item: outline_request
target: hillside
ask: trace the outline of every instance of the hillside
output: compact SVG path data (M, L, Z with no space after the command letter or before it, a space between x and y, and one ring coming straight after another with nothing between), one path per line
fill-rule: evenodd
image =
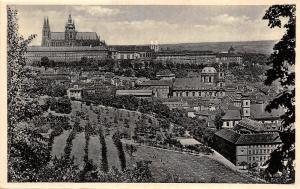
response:
M226 51L232 46L239 52L258 53L267 54L271 54L272 50L273 47L276 42L277 41L244 41L242 42L212 42L194 43L190 43L170 44L160 44L160 48L165 49L170 48L168 49L181 50L194 50L205 51L205 50L217 52Z

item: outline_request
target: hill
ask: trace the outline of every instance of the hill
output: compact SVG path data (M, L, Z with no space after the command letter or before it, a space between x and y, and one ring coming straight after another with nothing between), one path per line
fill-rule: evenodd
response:
M250 53L254 53L271 54L273 47L276 42L277 41L244 41L240 42L212 42L194 43L190 43L170 44L160 44L160 48L161 48L165 50L169 48L169 49L180 50L184 50L205 51L205 50L217 52L226 51L232 46L236 49L236 51L244 53L245 52Z

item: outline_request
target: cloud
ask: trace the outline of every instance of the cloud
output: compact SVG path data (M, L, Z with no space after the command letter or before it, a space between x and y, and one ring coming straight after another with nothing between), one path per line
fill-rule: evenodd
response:
M223 15L219 15L211 18L209 19L214 23L222 24L233 25L238 24L242 24L246 22L249 22L250 21L249 17L248 17L244 15L240 16L236 17L238 16L233 16L226 14L221 14Z
M118 9L114 9L98 6L73 6L73 8L75 11L84 12L93 16L109 16L116 15L120 13L120 10Z

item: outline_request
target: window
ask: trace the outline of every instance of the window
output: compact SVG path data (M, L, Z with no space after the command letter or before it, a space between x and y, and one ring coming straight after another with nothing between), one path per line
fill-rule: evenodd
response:
M252 160L255 161L255 157L252 157Z
M192 92L192 96L195 96L195 92Z
M251 161L251 157L247 158L250 160L248 161Z
M249 150L249 154L251 154L251 150Z

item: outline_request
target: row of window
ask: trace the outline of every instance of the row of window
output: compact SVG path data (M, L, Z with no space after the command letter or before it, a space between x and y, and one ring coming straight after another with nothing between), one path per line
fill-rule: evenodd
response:
M250 150L249 149L248 154L253 154L251 153L256 154L267 154L265 153L269 154L273 151L270 149L257 149L255 150Z
M265 155L267 156L254 156L248 157L248 160L251 161L267 161L265 160L269 159L269 155Z
M260 148L273 147L277 147L281 145L278 144L270 144L266 145L249 145L249 148Z
M222 91L218 92L196 92L192 91L194 92L189 93L191 92L184 92L186 93L182 92L177 92L172 94L175 94L177 96L183 96L185 93L185 96L194 96L192 97L196 96L197 93L198 95L199 96L217 96L219 94L221 97L223 94L223 92ZM192 95L189 95L190 94Z

